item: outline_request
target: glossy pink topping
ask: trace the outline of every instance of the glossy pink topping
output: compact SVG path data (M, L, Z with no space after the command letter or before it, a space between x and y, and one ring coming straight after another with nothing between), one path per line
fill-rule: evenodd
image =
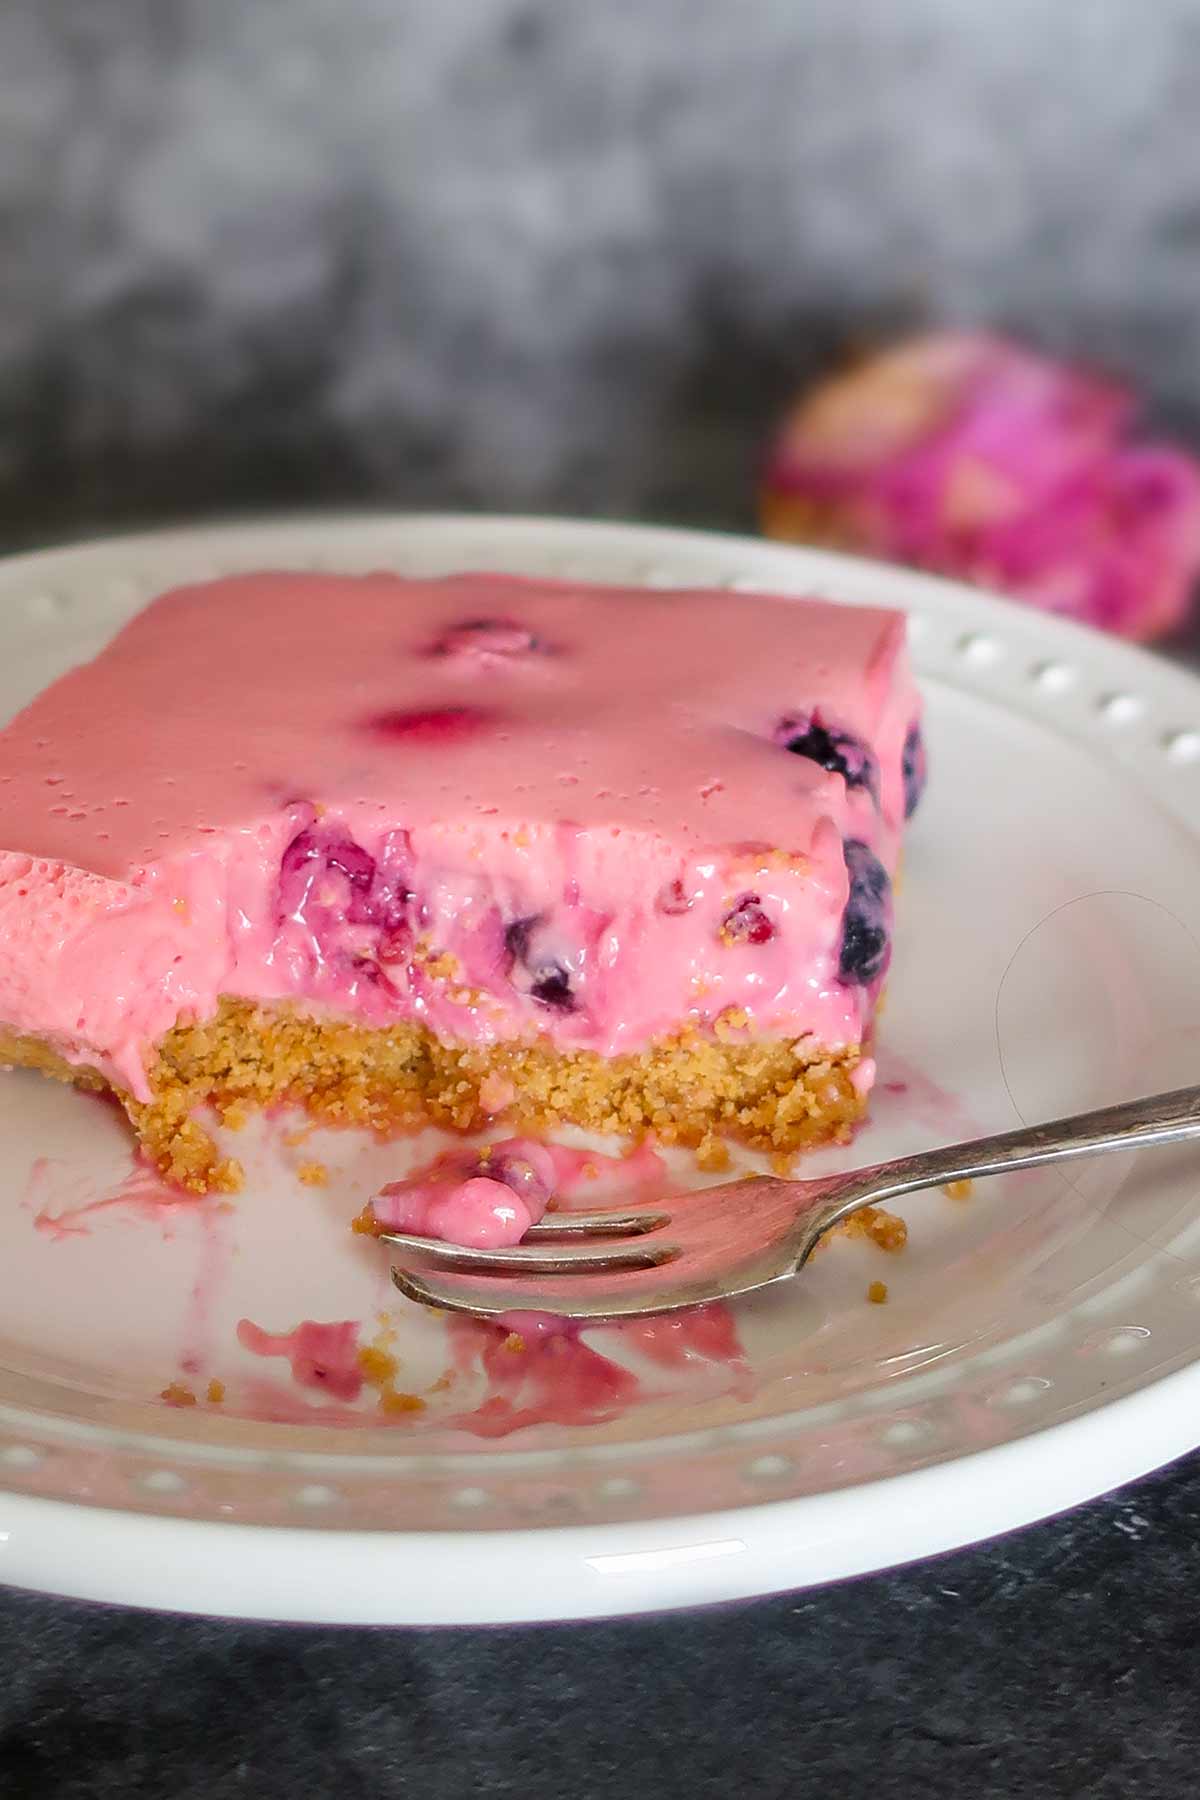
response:
M1194 458L1171 446L1134 443L1129 434L1133 398L1111 381L990 336L946 332L900 345L821 385L794 411L773 449L763 493L763 520L773 536L828 537L870 553L965 577L1046 608L1134 638L1151 638L1175 627L1187 613L1200 565L1200 470Z
M890 872L907 806L919 789L918 703L904 657L902 620L886 612L737 595L606 590L479 575L432 581L263 573L177 591L152 604L97 660L56 683L0 736L0 1021L49 1036L70 1056L98 1062L142 1094L145 1051L183 1012L207 1017L222 994L298 1000L376 1025L416 1016L444 1037L475 1043L534 1036L614 1055L687 1025L709 1030L722 1012L763 1035L814 1034L822 1044L856 1043L869 1016L890 926ZM846 844L870 857L850 880Z
M517 1244L532 1223L541 1218L555 1189L556 1171L552 1151L535 1139L512 1138L480 1150L449 1151L414 1176L386 1185L371 1203L371 1216L377 1225L478 1248L497 1248Z

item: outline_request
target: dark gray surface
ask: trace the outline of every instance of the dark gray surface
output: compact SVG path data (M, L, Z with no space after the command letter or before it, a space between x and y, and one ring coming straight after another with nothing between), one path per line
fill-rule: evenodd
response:
M496 1631L398 1632L239 1625L141 1615L12 1595L0 1599L0 1791L7 1800L175 1800L230 1794L264 1799L513 1796L515 1800L639 1800L643 1796L907 1800L1010 1800L1022 1796L1085 1796L1089 1800L1195 1795L1200 1738L1196 1681L1195 1595L1200 1578L1200 1466L1193 1458L1117 1497L985 1548L815 1593L650 1620Z
M741 525L749 520L756 453L794 382L823 365L845 337L906 321L989 320L1114 364L1142 382L1155 413L1200 437L1200 5L1187 0L336 0L4 0L0 7L0 543L32 542L148 519L324 502L525 508ZM1200 1745L1195 1648L1200 1464L1194 1459L1111 1502L911 1572L704 1615L530 1632L332 1633L154 1618L0 1593L0 1800L511 1794L523 1800L671 1796L1193 1796Z
M1200 418L1200 206L1196 115L1200 30L1194 0L423 0L4 0L0 14L0 534L34 540L115 520L322 498L566 511L743 523L760 438L795 382L848 334L904 319L991 319L1114 363L1141 380L1157 409L1195 430Z

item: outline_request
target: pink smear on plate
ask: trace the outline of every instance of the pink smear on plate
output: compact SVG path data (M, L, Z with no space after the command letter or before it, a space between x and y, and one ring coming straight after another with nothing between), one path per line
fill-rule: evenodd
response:
M684 1312L628 1321L605 1329L618 1331L633 1343L639 1354L664 1368L677 1369L699 1361L725 1364L734 1369L745 1370L745 1357L731 1313L723 1304L713 1303Z
M494 1325L474 1320L451 1320L449 1327L452 1339L458 1338L459 1359L477 1362L487 1381L487 1393L478 1406L456 1418L455 1423L479 1437L500 1437L527 1426L542 1424L576 1425L600 1423L620 1416L639 1398L640 1384L633 1373L591 1347L569 1323L543 1315L546 1324L532 1329L524 1314ZM510 1327L524 1322L522 1332Z
M244 1317L237 1325L237 1338L243 1348L260 1357L283 1357L289 1362L293 1381L300 1386L321 1391L338 1401L351 1402L359 1398L363 1385L363 1378L358 1359L358 1321L344 1321L326 1323L306 1319L287 1333L270 1334Z
M912 1123L928 1133L930 1143L964 1140L981 1135L985 1128L956 1095L886 1046L881 1051L872 1109L859 1130Z
M183 1224L197 1244L197 1264L182 1322L177 1365L181 1373L193 1379L205 1373L212 1356L216 1302L229 1271L233 1248L233 1208L231 1202L210 1196L191 1195L166 1183L153 1167L137 1159L111 1190L97 1194L94 1179L78 1168L54 1158L40 1156L31 1166L23 1202L33 1216L33 1228L54 1244L90 1238L108 1222L120 1225L154 1223L169 1242Z
M215 1345L215 1313L217 1302L230 1271L234 1249L234 1208L211 1202L198 1206L194 1215L200 1239L198 1261L182 1326L179 1364L183 1373L193 1378L202 1377L209 1370Z
M459 1369L480 1368L488 1385L484 1400L471 1411L458 1415L454 1423L475 1436L495 1438L537 1425L581 1426L608 1422L625 1415L633 1405L660 1396L632 1370L599 1347L597 1338L615 1350L620 1341L660 1367L677 1370L694 1363L727 1366L737 1377L745 1372L745 1356L730 1312L716 1303L663 1318L622 1321L590 1327L586 1339L579 1324L546 1314L514 1313L495 1323L461 1318L448 1321Z
M41 1157L32 1164L25 1202L34 1206L33 1228L55 1241L90 1235L95 1221L108 1213L132 1222L156 1222L163 1226L165 1235L172 1235L173 1224L184 1216L193 1216L215 1209L213 1200L186 1193L165 1183L155 1169L138 1162L112 1191L69 1205L56 1204L54 1195L45 1193L57 1172L54 1159ZM95 1193L86 1179L76 1187L76 1192Z

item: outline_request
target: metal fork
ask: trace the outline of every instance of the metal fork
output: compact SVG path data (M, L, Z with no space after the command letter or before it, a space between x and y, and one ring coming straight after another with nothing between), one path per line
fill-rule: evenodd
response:
M380 1239L409 1253L391 1278L408 1298L444 1310L491 1318L518 1310L535 1310L575 1319L626 1318L659 1314L731 1297L789 1279L802 1269L823 1235L864 1207L884 1204L932 1187L1109 1151L1164 1144L1200 1137L1200 1087L1191 1087L809 1181L752 1177L681 1195L645 1211L621 1206L593 1212L549 1212L513 1249L479 1250L400 1232L381 1232Z

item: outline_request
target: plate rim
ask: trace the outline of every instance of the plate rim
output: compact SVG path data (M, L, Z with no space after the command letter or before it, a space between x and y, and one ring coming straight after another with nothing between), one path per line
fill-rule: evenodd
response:
M7 1584L64 1597L201 1616L309 1624L439 1626L551 1623L620 1617L769 1596L891 1570L1001 1537L1105 1495L1195 1449L1197 1433L1184 1425L1200 1382L1195 1362L1064 1421L942 1462L810 1495L644 1521L513 1529L398 1532L195 1520L21 1494L0 1487L0 1575ZM1105 1479L1114 1427L1137 1411L1143 1448L1115 1482ZM948 1531L936 1502L955 1475L982 1503ZM163 1566L198 1564L191 1597L163 1581ZM1010 1464L1030 1500L1014 1508L1006 1502ZM229 1551L233 1577L213 1566L217 1549ZM881 1525L896 1533L885 1556L877 1552ZM850 1513L862 1510L875 1530L849 1526ZM422 1580L412 1591L402 1581L419 1560ZM256 1598L246 1604L250 1566ZM1154 1413L1154 1433L1145 1432L1147 1410ZM607 1587L627 1575L638 1585ZM71 1540L82 1518L89 1528Z
M1112 1489L1195 1447L1200 1430L1185 1423L1200 1386L1200 1338L1191 1361L1068 1417L963 1455L813 1493L670 1517L489 1531L465 1523L436 1531L345 1529L331 1523L259 1524L178 1516L164 1499L117 1508L35 1494L11 1486L0 1463L0 1577L15 1585L83 1598L226 1616L329 1623L482 1624L625 1615L801 1588L910 1562L1016 1529ZM1200 759L1200 678L1144 649L952 580L835 552L725 532L555 517L343 509L258 515L83 540L0 558L0 580L32 570L52 582L55 567L91 558L194 553L263 533L322 543L359 530L492 535L517 549L524 538L631 545L652 564L656 551L777 565L792 591L859 589L859 602L903 609L932 603L979 624L974 641L986 645L987 622L1034 637L1069 658L1136 671L1141 684L1167 696L1181 717L1158 748L1187 742L1186 764ZM960 1480L978 1504L948 1527L938 1500ZM770 592L770 579L720 582L715 573L688 583L645 581L649 586L728 586ZM1010 1464L1022 1471L1021 1500L1013 1506L1005 1479ZM210 1551L225 1549L234 1574L214 1578ZM1174 795L1171 815L1195 836L1200 805L1189 820ZM1119 761L1129 761L1130 738L1106 740ZM182 1586L171 1570L192 1565L203 1571ZM421 1578L412 1589L402 1577L419 1559ZM885 1553L879 1550L884 1527L894 1528ZM1136 1432L1117 1428L1137 1413Z

